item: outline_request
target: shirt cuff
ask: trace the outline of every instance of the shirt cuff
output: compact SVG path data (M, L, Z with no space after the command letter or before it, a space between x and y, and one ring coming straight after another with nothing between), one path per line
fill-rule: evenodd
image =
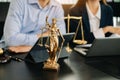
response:
M105 35L102 28L99 29L93 32L95 38L105 38Z
M30 42L28 44L32 46L37 42L38 38L37 35L34 35L33 36L31 35L30 39L28 40ZM30 40L30 41L29 40Z

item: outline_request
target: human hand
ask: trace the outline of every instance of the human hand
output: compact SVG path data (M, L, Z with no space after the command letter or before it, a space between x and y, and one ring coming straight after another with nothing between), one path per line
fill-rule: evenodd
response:
M114 30L112 26L107 26L103 28L104 35L105 34L108 32L109 32L113 33L114 31Z
M114 27L114 29L113 29L115 34L116 34L120 35L120 27Z
M32 47L33 46L11 46L8 48L11 52L18 53L24 53L29 52Z
M111 32L109 33L119 34L120 36L120 27L117 27L107 26L103 28L104 33Z

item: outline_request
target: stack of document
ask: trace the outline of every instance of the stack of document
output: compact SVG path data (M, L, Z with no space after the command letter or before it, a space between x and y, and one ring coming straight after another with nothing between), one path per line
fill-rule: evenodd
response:
M86 44L82 45L76 45L76 47L82 48L80 47L89 48L93 45L91 44Z
M93 44L87 44L83 45L76 45L78 46L74 47L74 50L81 54L86 55L89 49L92 45Z

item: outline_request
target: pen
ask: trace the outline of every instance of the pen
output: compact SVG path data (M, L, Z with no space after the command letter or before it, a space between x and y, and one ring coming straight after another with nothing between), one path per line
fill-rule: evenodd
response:
M12 57L11 59L19 62L23 61L23 59L16 57Z

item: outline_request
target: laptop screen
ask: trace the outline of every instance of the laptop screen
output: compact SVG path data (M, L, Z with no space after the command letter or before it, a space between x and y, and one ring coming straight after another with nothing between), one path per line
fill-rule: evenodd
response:
M74 50L81 54L82 54L88 57L99 56L107 56L120 55L120 38L98 38L100 39L95 39L93 43L92 44L91 46L90 44L84 45L80 45L75 47ZM87 48L90 47L89 49Z
M87 57L88 56L107 56L120 55L120 38L98 38L100 39L95 39L90 49L89 50Z

